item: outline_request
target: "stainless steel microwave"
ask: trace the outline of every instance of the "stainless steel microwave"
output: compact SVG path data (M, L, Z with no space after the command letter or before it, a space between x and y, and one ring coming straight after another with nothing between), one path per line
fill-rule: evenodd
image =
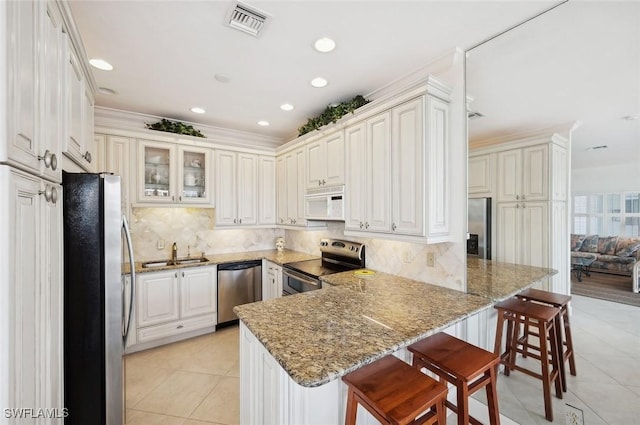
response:
M308 189L305 196L305 218L312 220L327 220L344 221L344 184L338 186L317 188L313 189Z

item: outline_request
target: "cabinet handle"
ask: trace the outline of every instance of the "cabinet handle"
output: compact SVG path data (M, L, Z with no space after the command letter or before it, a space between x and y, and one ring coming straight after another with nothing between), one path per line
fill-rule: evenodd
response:
M178 329L180 329L184 327L183 325L179 325L175 328Z
M178 272L175 272L175 278L178 278Z
M237 224L237 219L234 219L234 224Z
M89 163L91 163L92 159L92 156L90 152L88 151L86 151L84 155L81 157L83 158Z
M516 194L516 200L519 200L520 199L518 194L517 196Z
M516 204L516 208L519 208L521 206L518 204Z
M369 227L369 223L367 222L365 222L365 229L368 229Z
M293 222L293 224L297 224L297 219L294 219Z
M45 185L45 189L41 191L38 192L39 195L43 195L45 199L46 202L50 202L54 204L56 204L58 200L58 192L56 188L52 186L48 185Z
M46 168L50 168L55 171L57 168L57 158L55 154L50 152L49 150L45 150L45 152L43 156L38 156L38 160L40 160L44 161L44 164Z
M179 196L179 201L182 201L182 196Z
M318 180L318 186L321 186L322 185L322 181L320 180Z
M240 219L238 220L239 224L242 224L242 219Z
M326 182L323 178L322 183L323 186L324 184L325 186Z
M360 229L364 228L363 227L363 223L361 221L359 224Z
M392 223L392 231L395 231L397 227L396 227L395 223Z

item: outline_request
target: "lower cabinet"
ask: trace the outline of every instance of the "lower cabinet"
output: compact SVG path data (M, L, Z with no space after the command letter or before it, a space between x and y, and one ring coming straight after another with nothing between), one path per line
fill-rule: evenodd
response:
M282 267L268 260L263 260L262 271L263 274L262 279L262 300L264 301L282 296Z
M215 330L217 305L217 266L204 266L138 274L136 286L135 319L135 335L130 335L127 342L128 352L146 348L213 331Z

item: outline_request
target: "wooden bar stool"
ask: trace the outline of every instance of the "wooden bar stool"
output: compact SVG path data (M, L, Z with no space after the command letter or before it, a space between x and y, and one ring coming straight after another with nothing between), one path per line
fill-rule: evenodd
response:
M438 333L409 346L408 350L413 353L413 366L419 370L423 367L439 376L442 381L446 381L456 386L457 390L457 406L447 400L445 405L457 414L458 424L463 425L470 423L482 425L479 421L469 415L468 397L480 389L486 388L490 425L499 425L500 421L499 416L496 383L496 369L501 360L498 355L482 349L445 333Z
M345 425L355 425L356 421L357 405L360 404L383 424L404 425L433 424L446 425L446 411L445 402L447 395L447 386L421 373L396 357L390 355L343 376L342 380L348 385L347 403ZM428 410L424 416L417 416Z
M571 375L576 376L576 370L571 330L569 318L568 305L571 300L571 296L534 289L528 289L515 296L526 301L530 301L537 302L552 306L560 309L559 319L556 324L556 336L559 338L558 345L562 354L561 357L562 360L560 369L562 377L562 383L563 391L567 392L567 385L564 364L568 361ZM525 333L523 337L528 339L529 329L525 327ZM564 337L561 329L564 328ZM534 333L533 336L540 336ZM526 352L522 355L526 356Z
M529 302L516 298L512 298L499 303L494 306L498 311L498 317L494 353L498 354L504 367L504 375L509 376L511 370L518 370L528 375L542 380L545 410L545 416L548 421L553 421L553 412L551 402L551 385L555 383L556 397L562 398L561 378L559 368L560 362L558 340L555 334L556 330L555 321L561 311L557 308ZM539 336L539 347L527 345L527 355L540 361L541 367L541 373L537 373L517 364L516 359L516 353L525 354L519 334L520 325L535 327ZM506 339L505 351L502 351L502 339L505 320L508 324ZM537 350L538 354L530 352Z

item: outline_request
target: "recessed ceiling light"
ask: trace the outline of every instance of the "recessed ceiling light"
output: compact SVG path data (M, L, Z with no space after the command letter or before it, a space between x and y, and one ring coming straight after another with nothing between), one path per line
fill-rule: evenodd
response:
M258 121L258 123L257 124L261 126L268 126L271 124L267 121Z
M92 66L98 69L106 71L110 71L113 70L113 66L105 60L97 58L94 58L89 61Z
M280 104L280 109L284 110L285 111L290 111L294 109L294 106L290 104L286 103L281 105Z
M332 51L335 49L336 45L335 41L327 37L324 37L320 38L314 42L314 49L319 52L323 53L327 53Z
M215 74L214 77L217 81L222 83L226 83L230 82L230 78L226 75L224 74Z
M100 87L99 86L98 91L100 94L111 95L115 95L118 93L114 90L109 88L104 87Z
M192 107L190 110L195 113L200 114L204 114L206 112L203 108L197 107Z
M633 115L624 116L623 119L626 120L630 121L639 120L640 118L640 114L631 114Z
M310 83L313 87L320 88L327 86L328 82L326 79L319 77L312 79Z

